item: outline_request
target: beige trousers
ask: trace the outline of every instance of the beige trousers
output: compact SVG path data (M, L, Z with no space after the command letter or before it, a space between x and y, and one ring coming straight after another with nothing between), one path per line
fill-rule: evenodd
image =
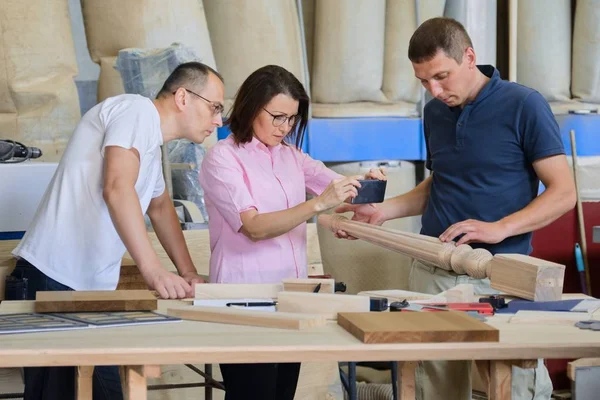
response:
M472 400L472 386L471 373L472 361L467 360L463 361L434 361L420 362L416 370L416 400ZM417 292L432 294L438 294L459 284L473 284L475 294L497 294L498 292L490 288L490 279L475 279L465 275L459 275L453 272L426 265L415 260L412 265L409 277L409 290ZM547 400L551 398L552 390L552 384L547 370L542 360L538 360L538 366L534 369L523 369L513 366L512 383L512 400Z

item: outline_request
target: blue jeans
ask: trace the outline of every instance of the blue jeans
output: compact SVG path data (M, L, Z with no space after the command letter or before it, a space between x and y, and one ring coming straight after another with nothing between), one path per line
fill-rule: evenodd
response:
M75 399L75 381L76 371L74 367L26 367L24 371L24 381L25 385L24 400L64 400ZM99 366L94 368L93 381L93 400L122 400L123 396L118 366ZM35 300L35 292L40 291L68 291L72 289L48 277L24 259L19 259L11 276L28 279L28 300Z

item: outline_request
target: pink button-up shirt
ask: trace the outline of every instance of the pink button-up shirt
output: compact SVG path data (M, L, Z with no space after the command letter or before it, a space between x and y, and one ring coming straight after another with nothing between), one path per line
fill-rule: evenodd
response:
M288 232L275 238L253 242L239 231L243 224L239 214L253 208L260 213L275 212L291 208L306 201L306 192L319 195L332 180L341 176L292 146L279 145L270 149L255 138L250 142L237 146L231 135L208 150L201 167L199 177L204 193L209 219L211 253L210 266L210 281L218 283L278 283L285 278L307 278L306 222Z

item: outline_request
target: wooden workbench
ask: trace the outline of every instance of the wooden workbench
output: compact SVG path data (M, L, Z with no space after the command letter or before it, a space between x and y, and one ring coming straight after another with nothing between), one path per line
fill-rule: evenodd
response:
M153 325L151 329L146 326L138 326L71 331L19 334L2 337L0 341L0 367L51 366L71 366L79 363L79 399L91 399L91 375L88 367L98 365L126 365L128 382L125 388L130 400L146 399L146 380L143 366L168 364L336 361L402 361L403 384L401 391L402 399L414 398L414 368L419 360L490 360L490 399L510 399L511 387L511 365L529 366L536 359L600 357L600 333L559 325L548 326L508 324L506 316L495 316L487 321L500 330L500 343L438 343L416 344L363 344L335 323L305 331L295 331L188 321L171 324ZM32 302L1 302L0 313L32 311ZM182 304L181 302L164 300L159 302L159 311Z

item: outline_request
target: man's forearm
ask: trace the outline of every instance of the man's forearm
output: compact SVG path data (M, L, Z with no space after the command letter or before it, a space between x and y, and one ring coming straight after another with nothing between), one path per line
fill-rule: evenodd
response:
M412 190L406 193L385 201L379 207L384 215L386 220L390 220L394 219L420 215L423 213L428 202L431 188L432 177L431 175Z
M576 199L575 194L570 186L563 187L547 188L541 195L537 197L523 209L504 218L498 222L504 226L508 234L507 237L517 235L534 231L548 225L573 208Z
M177 269L180 275L192 272L197 273L196 269L191 258L177 215L169 197L167 195L166 200L162 199L160 206L155 209L149 210L148 214L150 218L156 234L160 242Z
M138 267L142 273L148 273L153 268L160 267L160 261L149 240L147 234L143 216L138 197L133 187L123 187L114 189L104 194L104 198L108 208L114 226L124 244Z

